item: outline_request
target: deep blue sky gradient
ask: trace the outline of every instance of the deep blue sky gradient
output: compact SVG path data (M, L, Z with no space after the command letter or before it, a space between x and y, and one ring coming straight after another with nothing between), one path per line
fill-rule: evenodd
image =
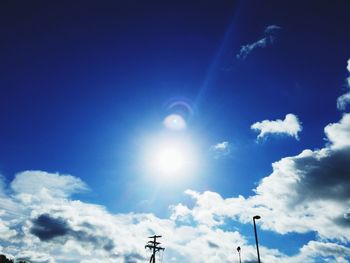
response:
M200 191L209 190L217 192L226 197L240 195L249 196L259 180L271 172L271 163L283 157L297 154L305 148L321 148L324 144L323 126L339 119L341 115L336 108L336 98L344 92L346 60L350 57L349 1L267 1L246 1L81 1L2 1L0 11L0 171L9 182L17 171L40 170L71 174L82 178L93 190L80 198L105 205L113 212L154 212L161 217L167 215L169 204L188 201L182 192L188 188ZM195 137L203 156L203 172L194 179L180 185L159 185L142 176L138 162L144 136L158 133L162 128L162 119L169 113L166 106L168 101L179 97L192 101L194 112L188 123L188 133ZM288 113L295 113L304 125L299 141L288 137L271 137L266 141L256 142L256 133L249 129L252 123L266 119L282 119ZM267 25L279 25L281 29L273 45L255 50L243 61L235 58L241 46L261 38ZM223 141L232 142L232 158L214 160L209 152L210 146Z
M231 195L231 190L221 189L236 171L245 183L237 183L245 188L270 170L269 164L284 155L294 154L304 147L322 147L323 126L339 116L333 102L343 92L341 88L345 78L344 65L348 56L349 36L346 26L348 21L346 5L340 1L331 6L315 2L286 4L278 1L257 2L251 1L239 2L230 1L208 2L136 3L130 4L108 1L97 4L92 1L51 3L47 2L30 3L9 1L2 4L1 25L2 38L1 49L1 161L2 172L9 177L23 169L40 169L70 173L81 177L105 193L111 179L120 183L128 183L128 166L135 152L134 138L159 126L165 114L163 105L170 99L181 95L195 102L201 93L201 99L190 127L201 135L208 145L224 140L232 140L240 152L240 160L230 160L236 165L225 164L224 175L212 182L213 189ZM264 119L282 118L288 111L297 114L305 125L301 142L275 140L272 144L255 146L249 126L254 122ZM264 27L270 24L280 25L282 30L275 44L265 49L257 50L244 61L237 61L234 57L241 45L253 42L262 37ZM258 168L251 167L252 159ZM233 67L226 72L225 67Z

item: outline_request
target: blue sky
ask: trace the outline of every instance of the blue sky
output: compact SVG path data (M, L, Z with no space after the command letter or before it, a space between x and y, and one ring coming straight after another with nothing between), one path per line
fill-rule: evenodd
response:
M258 225L262 262L350 262L350 197L347 190L349 186L350 117L348 113L350 98L350 55L349 4L345 1L231 1L136 1L132 3L121 1L35 1L3 1L0 5L0 100L0 252L11 257L28 259L32 262L98 262L145 262L144 244L152 233L162 234L165 248L164 262L233 262L239 258L234 247L241 246L243 262L256 262L252 216L261 215Z

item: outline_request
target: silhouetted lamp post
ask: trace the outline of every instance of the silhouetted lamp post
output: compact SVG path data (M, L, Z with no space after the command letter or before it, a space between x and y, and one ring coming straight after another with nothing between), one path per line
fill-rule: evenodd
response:
M260 256L259 252L258 239L257 233L255 220L259 220L261 217L258 215L257 215L253 217L254 229L256 243L257 253L258 259L258 263L260 263Z
M239 256L239 262L241 263L241 249L239 245L237 248L237 249Z

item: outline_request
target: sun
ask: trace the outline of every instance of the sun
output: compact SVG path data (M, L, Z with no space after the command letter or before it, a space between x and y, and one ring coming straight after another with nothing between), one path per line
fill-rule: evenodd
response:
M191 175L195 170L197 163L196 153L193 145L188 138L178 137L180 138L167 137L163 137L155 139L148 145L146 153L146 163L148 168L148 172L155 176L159 178L164 178L168 179L173 178L178 179L182 177L187 177Z
M165 175L177 175L186 172L186 168L190 167L190 160L191 158L186 148L181 145L176 144L172 143L167 143L163 145L160 145L158 149L154 152L153 161L153 165L156 172Z

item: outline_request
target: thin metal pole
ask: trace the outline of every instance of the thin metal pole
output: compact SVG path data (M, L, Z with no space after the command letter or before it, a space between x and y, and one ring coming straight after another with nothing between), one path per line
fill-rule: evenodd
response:
M256 227L255 219L253 216L254 229L256 244L258 259L258 263L260 263L260 256L259 252L258 239Z
M152 255L150 261L150 263L155 263L155 256L157 244L156 246L156 240L157 236L155 234L153 237Z
M154 235L154 239L153 243L154 241L153 246L153 256L152 254L153 258L153 263L155 263L155 259L156 247L156 235Z
M237 249L239 256L239 262L241 263L241 249L239 245L237 248Z

